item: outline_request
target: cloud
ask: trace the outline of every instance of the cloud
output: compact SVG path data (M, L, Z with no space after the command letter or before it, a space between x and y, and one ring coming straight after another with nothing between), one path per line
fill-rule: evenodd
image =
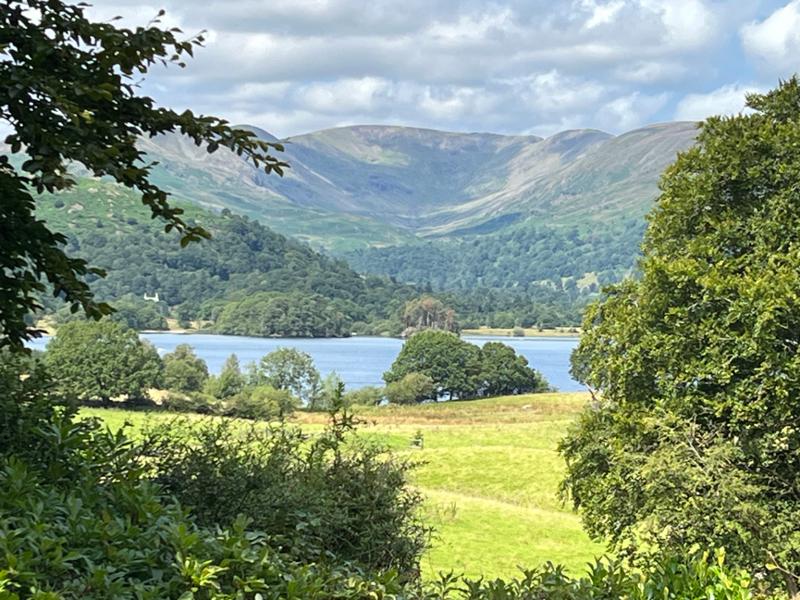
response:
M164 22L190 33L207 29L208 42L186 69L154 69L142 87L160 103L178 109L186 108L260 126L282 137L323 127L370 122L477 131L554 133L561 127L603 127L615 133L673 116L679 99L705 89L737 83L726 78L720 63L730 62L730 38L724 31L738 31L743 24L770 16L742 8L736 0L450 0L254 0L223 1L165 0L143 4L134 0L107 0L90 11L105 20L120 13L126 26L145 24L163 4L167 12Z
M764 88L754 85L729 84L705 94L689 94L678 103L674 116L675 120L688 121L700 121L710 116L719 115L734 115L745 111L745 97L747 93L764 93Z
M771 72L791 74L799 70L798 57L800 53L800 0L795 0L776 10L762 21L754 21L743 26L740 32L743 47L748 54L759 62L761 67Z

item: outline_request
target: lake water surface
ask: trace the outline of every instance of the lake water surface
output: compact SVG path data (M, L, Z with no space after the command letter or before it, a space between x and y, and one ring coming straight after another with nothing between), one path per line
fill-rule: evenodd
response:
M208 334L142 333L141 337L153 343L162 355L173 350L179 344L188 344L193 347L197 355L205 360L211 372L218 374L227 356L235 352L243 368L249 361L257 361L266 354L280 347L292 347L308 353L314 360L317 368L323 376L335 370L350 389L371 385L382 385L382 375L391 365L402 347L403 339L359 336L348 338L259 338ZM577 338L557 337L504 338L471 336L463 336L465 340L480 345L488 341L500 341L512 347L520 354L526 357L530 365L540 371L552 385L562 391L574 391L584 389L569 376L569 357L578 342ZM34 348L44 349L47 339L43 337L30 345Z

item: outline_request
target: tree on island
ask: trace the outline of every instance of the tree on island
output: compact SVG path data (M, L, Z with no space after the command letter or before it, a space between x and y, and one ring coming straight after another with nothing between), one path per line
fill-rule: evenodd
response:
M781 585L794 597L800 582L800 322L800 81L795 77L768 94L747 96L752 114L706 120L694 148L680 155L661 180L661 194L645 237L640 279L609 288L606 299L587 310L582 339L573 357L573 374L599 393L560 448L569 466L564 488L582 514L588 531L635 557L660 549L683 552L692 547L723 546L733 564L745 567L768 587Z
M431 296L424 296L405 303L402 319L405 328L404 336L408 336L415 332L427 329L435 329L457 333L460 329L457 320L455 312L452 308L445 306L443 302Z
M112 398L123 397L130 400L147 398L147 389L155 387L160 383L162 364L155 348L149 343L139 339L137 332L107 319L99 321L75 321L61 326L56 335L49 343L45 355L45 361L60 390L66 395L89 401L100 401L107 404Z

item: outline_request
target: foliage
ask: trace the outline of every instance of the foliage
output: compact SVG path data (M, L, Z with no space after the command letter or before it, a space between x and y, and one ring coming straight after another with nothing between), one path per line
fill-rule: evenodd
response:
M390 404L412 404L421 402L425 400L432 400L436 399L436 387L432 378L424 373L412 372L403 376L400 380L394 381L388 384L385 389L385 396Z
M206 381L203 392L220 400L224 400L240 393L244 388L247 382L245 376L242 374L237 355L232 353L226 360L218 376L210 376Z
M490 397L548 391L549 387L541 374L529 367L526 357L517 355L514 349L499 342L487 342L481 349L481 370L479 376L481 393Z
M800 290L800 212L796 183L800 178L800 81L795 77L768 94L748 97L753 114L710 119L703 124L696 148L682 154L661 180L662 193L646 234L641 282L627 282L610 289L608 298L587 312L581 343L573 358L573 374L602 394L561 447L570 468L564 486L580 509L591 534L607 536L620 547L640 555L648 546L681 550L693 544L726 546L731 562L773 582L781 581L792 595L800 583L800 496L796 485L800 477L800 405L796 400L800 392L800 313L796 299Z
M38 298L50 284L53 295L94 317L109 313L109 306L94 301L85 278L103 274L80 259L72 258L63 250L64 234L54 233L33 215L36 202L29 189L42 193L65 189L74 183L67 167L69 162L79 164L95 176L107 176L138 192L154 218L159 218L167 231L175 229L181 234L182 244L209 236L205 230L182 219L181 210L168 204L168 195L148 178L153 165L142 160L143 154L136 146L139 136L178 131L213 153L220 145L231 149L267 172L281 173L285 165L267 153L282 147L259 139L253 133L230 128L224 120L158 108L147 96L137 96L138 81L155 63L184 65L182 61L202 42L202 36L181 41L177 29L161 30L156 21L136 31L117 27L111 23L93 23L85 17L83 5L74 5L58 0L4 0L0 17L0 116L14 131L4 139L12 154L24 153L28 158L16 169L6 156L0 158L0 192L4 200L2 206L0 304L0 344L18 346L38 333L25 322L25 315L40 307Z
M320 376L310 355L297 349L283 347L271 352L263 357L258 365L256 377L259 382L267 384L277 389L286 390L308 407L313 408L320 392Z
M331 301L317 294L308 294L301 292L285 293L259 292L239 301L232 301L226 304L220 313L214 327L215 331L225 334L265 337L275 336L294 337L345 337L350 335L352 327L351 322Z
M255 420L268 420L277 419L282 420L292 414L299 404L299 400L291 395L289 391L282 389L277 389L269 385L260 385L256 386L247 386L237 394L227 400L223 409L226 415Z
M179 249L144 212L135 196L103 181L80 180L74 189L51 196L46 195L38 201L37 213L52 228L68 235L68 251L106 269L108 277L91 282L97 297L116 303L133 296L140 303L143 295L157 293L173 318L214 322L224 316L218 331L237 334L296 337L306 335L349 335L359 322L363 333L400 333L402 326L398 315L405 301L419 293L410 286L393 283L386 278L359 275L343 262L321 255L302 243L287 238L253 220L227 212L211 213L186 204L186 221L199 222L214 236L209 240ZM47 312L55 312L61 304L52 302L46 304Z
M436 386L435 397L447 394L451 398L455 397L460 398L469 397L475 393L474 379L480 368L480 348L462 340L455 334L437 330L425 330L412 335L405 343L390 369L383 375L387 385L400 380L410 373L419 373L429 376Z
M298 430L273 426L245 426L228 421L207 421L197 425L179 421L156 425L145 431L143 461L151 468L153 480L191 509L202 526L230 526L242 514L250 518L253 526L264 531L299 561L354 562L370 570L395 569L407 580L418 577L418 560L427 543L428 531L417 519L421 496L407 487L409 462L384 456L384 449L349 435L352 421L347 415L334 418L331 426L319 436L309 440Z
M561 567L548 562L541 568L524 570L521 577L509 580L459 579L450 575L443 574L429 586L428 598L446 600L595 600L649 600L657 598L665 600L751 600L750 577L742 570L726 566L724 551L718 551L715 556L695 553L687 556L665 556L653 561L642 573L626 568L622 561L605 559L589 564L586 575L573 579Z
M459 329L454 310L445 306L441 301L430 296L424 296L407 302L403 310L402 321L407 333L429 329L438 329L458 333Z
M389 371L384 374L384 379L387 383L387 396L401 403L440 398L444 394L461 399L508 394L517 394L546 391L551 388L538 372L528 367L526 358L516 355L514 349L499 342L489 342L482 348L462 340L454 334L436 330L426 330L413 335L404 345ZM434 384L433 392L417 396L413 390L418 390L421 394L425 384L417 378L404 381L410 374L427 376Z
M344 395L344 402L346 406L376 406L382 402L384 395L384 388L377 386L365 386L361 388L346 391Z
M202 390L209 376L208 369L205 361L197 356L189 344L179 344L173 351L164 355L162 359L164 368L163 375L163 384L166 389L181 392L198 392Z
M136 332L110 320L104 319L100 321L75 321L61 326L56 335L48 344L45 359L49 369L60 390L65 394L85 401L98 400L106 403L115 397L124 396L131 400L146 398L148 388L156 387L160 381L162 365L156 349L148 342L140 340Z
M161 407L170 411L183 413L216 414L222 412L223 407L222 402L213 396L202 392L181 392L169 391L161 401Z
M515 325L548 327L577 324L580 320L580 309L586 300L595 296L601 286L618 281L633 270L639 251L644 225L639 219L629 219L612 226L594 222L590 229L542 227L526 222L494 233L451 240L439 240L357 250L343 255L354 268L367 273L388 275L397 280L428 288L457 311L461 321L500 327L511 327ZM487 303L481 312L473 312L469 305L480 305L482 292L475 288L501 296L504 292L527 298L527 303L514 308L510 321L504 321L498 304ZM441 292L455 292L444 297Z
M248 526L244 519L236 519L229 528L202 528L171 498L163 496L142 474L139 448L121 432L111 433L94 420L77 420L58 406L46 374L15 357L0 362L0 414L8 426L0 432L0 593L3 598L85 598L89 600L113 598L202 598L219 600L247 597L277 598L358 599L374 597L398 598L402 589L395 573L363 573L347 563L299 563L296 558L281 550L279 541Z
M340 403L347 404L343 397L344 391L344 380L334 371L332 371L322 379L319 388L319 392L313 401L308 407L311 410L331 412L337 410Z

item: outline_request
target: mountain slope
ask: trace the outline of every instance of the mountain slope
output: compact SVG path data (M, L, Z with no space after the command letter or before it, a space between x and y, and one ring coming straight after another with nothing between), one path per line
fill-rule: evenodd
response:
M225 149L211 155L174 135L142 141L142 148L159 163L153 178L180 198L219 208L227 207L262 220L280 231L336 250L402 244L418 236L458 236L502 229L518 221L534 218L538 225L586 225L642 216L656 197L659 174L678 152L691 146L697 131L695 123L669 123L647 127L618 136L594 130L566 131L544 139L533 136L506 136L478 133L465 134L391 126L354 126L326 130L288 138L284 158L291 166L285 177L265 176ZM266 139L275 139L266 132L250 128Z

